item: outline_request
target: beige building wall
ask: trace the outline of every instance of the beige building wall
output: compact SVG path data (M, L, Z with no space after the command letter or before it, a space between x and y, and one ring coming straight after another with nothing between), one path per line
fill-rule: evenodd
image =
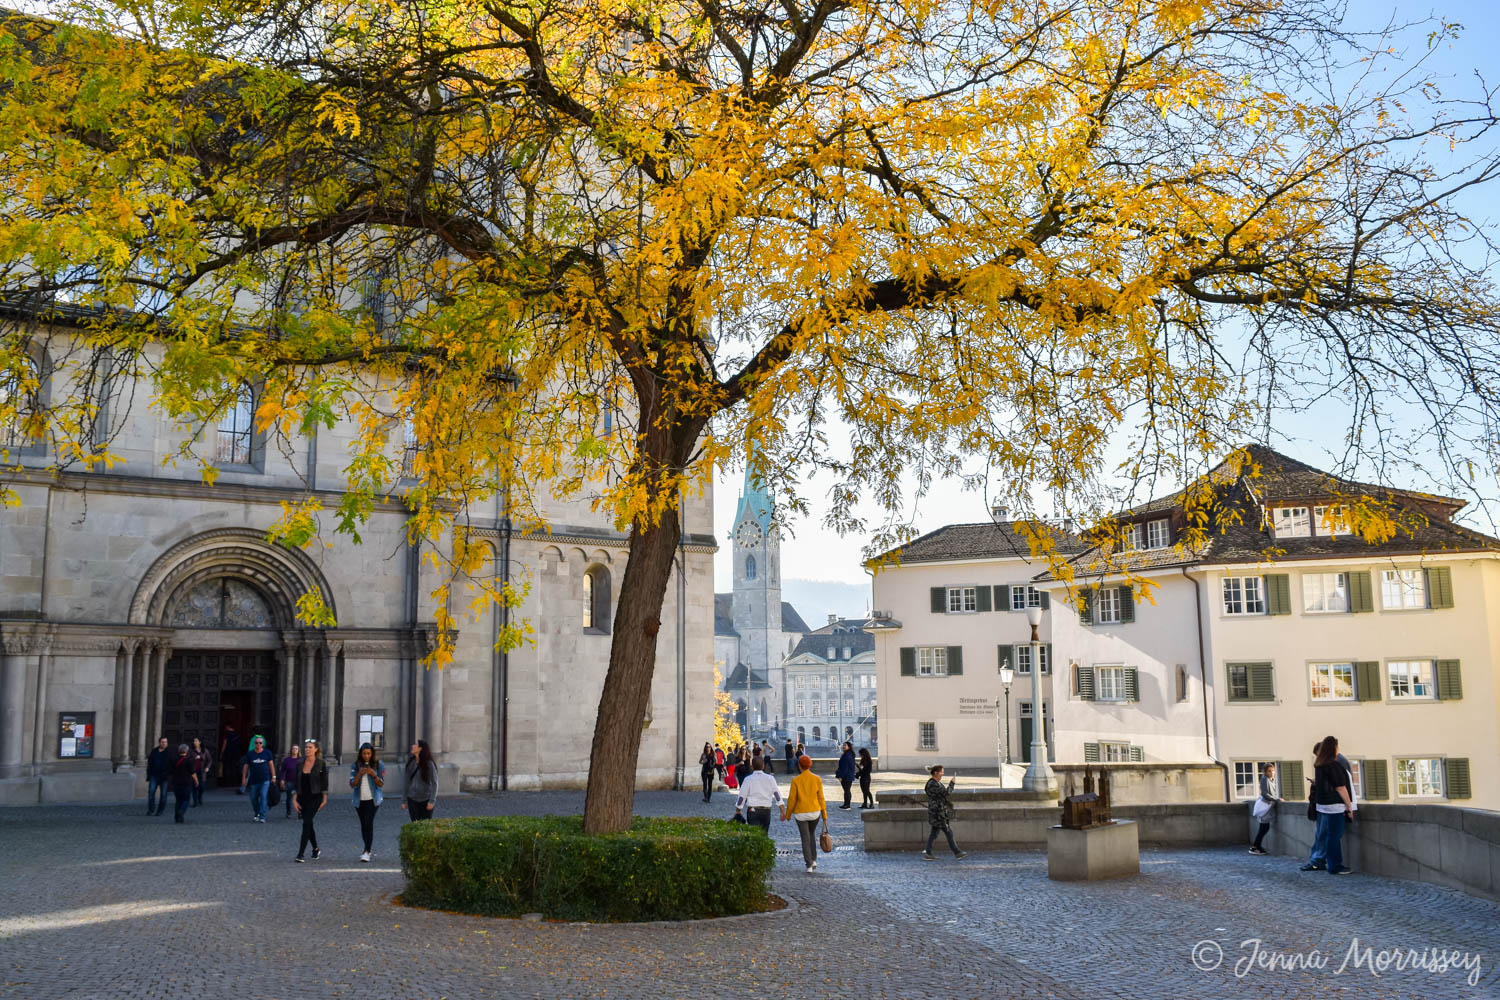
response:
M998 751L1003 757L1004 723L996 717L996 702L1005 703L999 676L999 645L1028 641L1031 632L1024 612L1001 611L933 614L930 606L930 587L1024 584L1040 570L1036 565L1019 558L912 563L876 571L873 581L873 606L889 613L900 628L874 630L876 641L879 743L882 769L911 770L942 763L949 768L995 771ZM943 677L901 677L900 648L910 646L962 646L963 675ZM1025 752L1021 745L1020 702L1035 699L1033 676L1017 675L1010 691L1010 736L1012 761L1024 760ZM919 723L934 723L938 742L934 750L919 747ZM1039 633L1042 642L1051 642L1055 602L1052 611L1044 611ZM1041 676L1042 700L1053 704L1056 673Z
M1494 556L1432 554L1426 557L1285 562L1259 566L1207 567L1203 573L1208 599L1205 612L1213 666L1214 705L1221 758L1227 763L1278 760L1303 761L1304 776L1311 778L1311 745L1332 734L1350 760L1385 760L1389 779L1389 802L1447 801L1440 797L1408 797L1397 792L1396 760L1405 757L1468 759L1473 797L1458 804L1500 810L1500 696L1493 678L1500 621L1500 564ZM1452 574L1453 608L1398 610L1383 607L1380 579L1381 569L1447 567ZM1398 700L1390 697L1390 661L1456 659L1461 665L1462 697L1455 700ZM1308 575L1369 570L1373 585L1374 610L1366 613L1304 613L1303 588ZM1289 615L1226 616L1221 595L1224 577L1288 573L1292 610ZM1373 661L1380 663L1380 700L1317 701L1312 698L1311 663ZM1274 672L1274 698L1270 701L1230 702L1226 688L1230 662L1271 662Z

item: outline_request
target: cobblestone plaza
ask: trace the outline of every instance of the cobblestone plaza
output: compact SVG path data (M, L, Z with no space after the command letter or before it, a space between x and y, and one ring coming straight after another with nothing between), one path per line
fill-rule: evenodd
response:
M249 822L247 799L218 792L183 825L144 816L144 804L0 810L0 998L337 997L977 997L1138 998L1175 997L1500 997L1500 905L1425 884L1372 877L1301 874L1289 859L1251 857L1239 849L1143 852L1140 876L1110 883L1066 884L1048 881L1042 852L980 853L924 865L917 852L867 855L860 849L858 812L831 812L839 849L804 874L790 823L773 825L780 848L774 888L794 905L772 914L677 925L558 924L476 918L400 907L396 833L404 815L393 800L380 810L374 860L360 864L357 820L345 797L334 794L319 824L322 859L293 865L299 825L276 810L265 826ZM582 793L544 792L443 799L438 815L578 812ZM639 813L727 816L733 799L721 794L705 806L695 792L640 794ZM1395 968L1395 950L1426 952L1425 968ZM1433 968L1437 951L1449 953L1446 972ZM963 844L962 812L954 829Z

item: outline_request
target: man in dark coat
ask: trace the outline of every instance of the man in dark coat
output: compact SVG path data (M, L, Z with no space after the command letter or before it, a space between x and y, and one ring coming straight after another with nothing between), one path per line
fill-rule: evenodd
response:
M793 776L797 773L795 765L796 761L795 749L791 740L788 738L785 744L784 753L786 764L786 773Z
M148 781L148 816L161 815L165 808L173 761L167 738L164 736L159 739L157 747L151 751L148 757L146 769ZM156 798L160 791L160 799Z
M944 770L942 765L934 765L930 771L930 777L925 787L930 832L923 855L923 860L936 861L931 848L939 831L943 831L956 859L962 859L967 854L957 848L950 825L953 814L953 808L950 797L957 779L951 779L945 787L942 782Z

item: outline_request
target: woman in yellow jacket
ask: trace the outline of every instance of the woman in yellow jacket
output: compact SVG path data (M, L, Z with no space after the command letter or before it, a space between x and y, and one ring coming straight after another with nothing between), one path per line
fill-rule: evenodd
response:
M812 873L817 867L817 830L820 819L826 823L827 811L822 780L810 770L812 763L811 758L804 754L798 758L800 773L792 780L781 819L795 818L800 835L807 872Z

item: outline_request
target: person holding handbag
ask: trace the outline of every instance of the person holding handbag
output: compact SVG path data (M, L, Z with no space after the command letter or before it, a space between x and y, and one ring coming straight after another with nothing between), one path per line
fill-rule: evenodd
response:
M371 743L367 742L360 747L355 761L351 764L349 785L352 790L352 802L359 816L363 845L360 861L367 863L371 860L372 854L375 815L383 799L384 766L379 760Z
M304 741L300 767L297 772L293 804L302 822L301 838L295 862L304 863L306 847L311 846L313 861L320 857L314 826L315 815L326 805L328 790L327 771L316 740L311 738Z
M951 822L954 810L950 797L956 783L956 777L950 780L945 787L942 783L944 768L939 763L930 769L930 777L925 786L930 832L923 855L924 861L936 861L932 851L932 846L939 831L943 832L956 860L968 855L957 847L951 828Z
M1270 853L1261 845L1274 820L1276 804L1284 800L1279 797L1276 783L1277 768L1275 762L1269 762L1262 765L1259 781L1259 795L1252 808L1253 814L1259 821L1259 826L1249 853L1263 856Z
M799 774L792 780L782 812L781 820L794 819L798 827L807 873L815 872L817 865L817 830L820 819L825 825L827 821L827 809L822 780L811 771L812 760L805 754L798 758Z

